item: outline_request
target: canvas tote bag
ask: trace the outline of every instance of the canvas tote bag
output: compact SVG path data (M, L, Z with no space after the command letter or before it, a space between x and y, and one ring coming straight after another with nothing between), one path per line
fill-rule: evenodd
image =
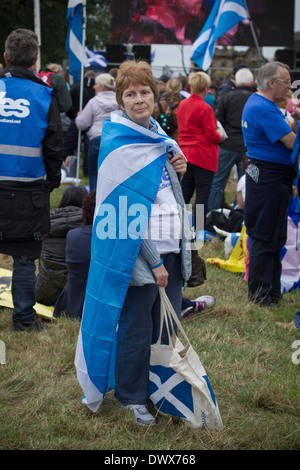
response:
M220 430L223 426L216 398L204 368L197 354L192 347L172 306L167 296L164 288L159 288L161 300L161 313L160 334L157 342L151 346L149 386L149 395L156 408L162 413L176 416L182 418L186 423L195 428ZM161 337L164 324L168 332L169 344L161 344ZM175 332L174 322L181 333L187 345L182 344Z

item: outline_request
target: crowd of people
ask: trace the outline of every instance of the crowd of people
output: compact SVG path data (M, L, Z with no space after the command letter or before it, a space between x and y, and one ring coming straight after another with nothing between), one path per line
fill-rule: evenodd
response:
M236 165L238 178L237 207L244 212L244 221L250 240L248 294L249 301L268 307L278 304L282 297L280 286L281 265L280 252L286 241L288 207L297 170L291 159L296 137L300 110L296 107L286 111L291 89L290 69L283 63L273 62L262 65L256 78L245 64L236 67L232 77L216 91L210 76L203 71L193 71L186 77L173 78L163 75L156 80L146 61L124 61L115 74L87 72L84 79L84 106L80 112L78 102L78 83L69 88L60 68L51 63L38 73L33 73L38 54L38 39L31 30L17 29L10 34L5 43L5 68L0 74L0 90L7 102L2 109L12 109L1 122L0 131L1 140L0 193L2 198L0 228L0 252L13 257L12 289L13 307L12 321L13 331L41 331L45 325L36 317L35 302L54 306L54 315L80 320L87 333L97 329L98 351L102 350L101 336L109 332L115 345L115 395L121 405L133 411L136 423L147 426L155 424L155 418L147 411L150 347L158 338L160 326L160 305L159 288L163 286L180 320L215 303L214 296L205 295L191 301L182 297L182 289L191 275L191 253L188 247L193 236L186 207L195 198L193 214L194 233L206 229L207 214L225 205L225 188L232 168ZM147 219L126 238L115 220L109 222L108 230L117 230L117 237L100 237L99 206L113 204L121 220L118 204L125 195L132 204L144 204L147 209ZM89 179L89 187L65 188L59 207L49 212L50 192L61 184L61 165L76 148L79 128L83 133L85 156L84 171ZM110 370L110 359L103 359L103 369ZM104 290L115 298L106 301ZM79 344L77 358L80 363L82 350ZM35 260L39 260L39 271L36 277ZM171 126L163 130L168 117ZM69 120L67 128L63 129L66 116Z

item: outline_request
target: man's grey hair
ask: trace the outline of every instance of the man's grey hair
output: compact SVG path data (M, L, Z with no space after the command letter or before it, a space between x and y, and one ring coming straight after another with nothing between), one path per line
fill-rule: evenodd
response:
M253 82L254 78L252 72L247 68L241 68L235 75L235 80L237 85L246 84L250 84Z
M25 29L19 29L15 30L10 33L5 42L5 50L7 57L7 65L23 66L28 68L32 66L36 57L38 53L38 48L39 48L37 35L33 31Z
M259 69L257 77L257 88L258 90L267 91L269 87L268 81L272 78L278 78L279 76L279 68L284 68L289 71L290 70L289 66L283 63L276 61L272 62L270 62L266 64L265 64Z

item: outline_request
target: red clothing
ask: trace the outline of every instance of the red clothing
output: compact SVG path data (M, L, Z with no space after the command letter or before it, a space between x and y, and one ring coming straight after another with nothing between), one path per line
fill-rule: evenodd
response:
M176 111L179 133L178 144L189 162L205 169L215 172L218 170L218 160L219 152L218 145L221 140L221 136L217 131L217 121L213 109L199 96L192 93L190 97L181 101Z

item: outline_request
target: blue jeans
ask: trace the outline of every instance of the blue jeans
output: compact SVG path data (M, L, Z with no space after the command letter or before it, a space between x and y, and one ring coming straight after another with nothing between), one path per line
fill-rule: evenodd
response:
M71 155L77 154L78 142L78 129L76 125L75 120L72 120L63 141L64 153L64 159ZM87 136L85 131L82 131L81 135L81 139L84 146L83 172L86 177L88 174L88 152L89 140Z
M208 200L208 212L215 209L222 207L223 198L224 194L224 190L232 168L236 163L237 167L238 179L239 179L243 176L244 172L243 173L242 159L246 152L236 151L232 151L224 149L219 146L219 156L218 171L214 176Z
M11 288L13 304L14 306L12 317L12 322L23 322L21 323L33 322L36 318L36 312L34 308L36 301L35 291L36 277L35 273L36 269L35 261L24 257L19 257L13 256L13 263L12 286Z
M115 376L116 380L115 397L123 404L146 404L148 399L150 352L151 344L157 341L159 335L160 321L160 300L158 288L155 284L149 284L139 287L129 287L126 296L118 325L116 359ZM174 308L179 319L181 315L182 289L182 283L180 254L170 253L161 257L164 258L164 264L169 274L169 280L166 292ZM162 336L162 341L166 342L166 337Z
M99 136L89 141L88 154L88 168L89 182L90 190L96 189L97 181L98 158L99 154L100 143L101 137Z
M194 303L189 299L185 297L183 297L182 300L182 310L186 309L190 307L194 307Z

